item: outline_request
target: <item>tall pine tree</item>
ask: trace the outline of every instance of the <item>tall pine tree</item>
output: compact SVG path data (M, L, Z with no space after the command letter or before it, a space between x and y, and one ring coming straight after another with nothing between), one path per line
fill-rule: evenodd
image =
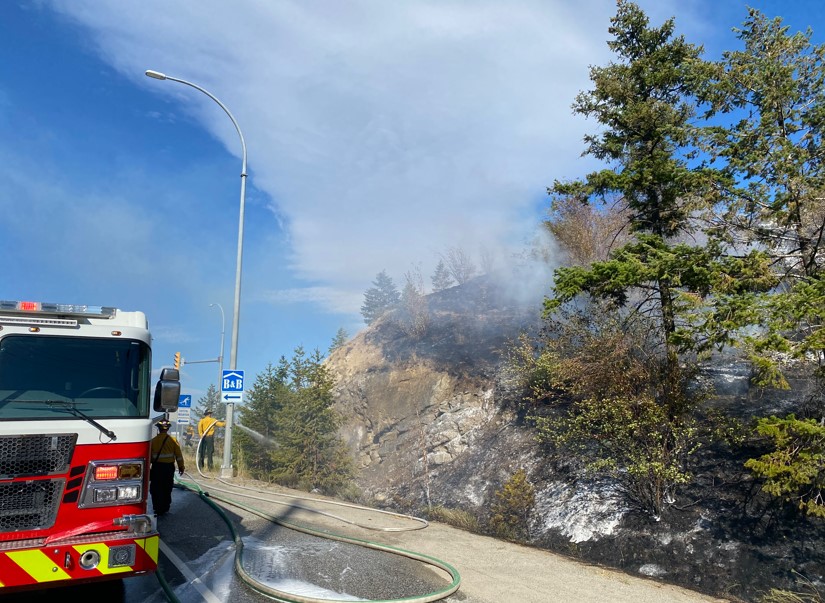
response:
M788 357L810 365L818 386L797 415L760 418L756 430L768 450L746 464L763 481L763 490L794 504L805 513L825 517L825 370L825 188L825 162L821 159L825 132L825 45L813 46L811 30L790 35L781 18L768 19L759 10L749 9L748 17L738 34L745 48L724 54L722 60L715 64L705 98L710 104L709 117L725 117L732 125L709 130L706 149L726 173L728 186L724 188L725 212L716 217L713 234L734 248L758 247L767 253L771 277L779 287L738 302L734 312L715 313L726 318L744 316L753 327L742 340L754 366L758 384L789 388L783 371Z
M400 294L394 282L388 275L384 269L377 274L372 287L365 292L363 305L361 307L361 312L366 324L369 325L389 311L397 306L400 301Z
M756 252L743 257L729 257L720 244L694 245L686 243L697 230L696 214L713 203L722 172L692 162L697 129L695 99L705 64L700 58L702 49L675 35L673 19L656 28L636 4L620 0L609 30L613 38L608 44L617 59L604 67L591 67L592 90L577 95L573 111L595 119L602 126L599 133L585 136L586 153L611 165L576 182L556 182L549 193L586 203L606 197L620 198L628 223L629 241L610 252L607 260L556 269L553 296L545 303L546 317L568 333L549 343L548 363L557 372L553 382L577 400L570 415L558 420L541 420L538 425L545 439L592 456L592 466L608 470L623 484L631 499L656 516L673 497L677 486L690 478L688 459L698 444L694 411L702 398L691 386L697 366L697 355L733 337L727 324L712 323L701 309L706 302L771 286L770 279L763 278L767 258ZM600 357L611 359L605 370L627 367L613 379L603 379L604 389L594 390L584 368ZM582 315L583 301L592 301L591 316ZM600 339L593 338L594 328L602 329Z

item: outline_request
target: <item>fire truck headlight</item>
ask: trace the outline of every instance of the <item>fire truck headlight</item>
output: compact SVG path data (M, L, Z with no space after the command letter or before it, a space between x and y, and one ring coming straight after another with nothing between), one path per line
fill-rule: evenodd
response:
M94 493L94 503L102 503L113 502L117 500L117 487L109 487L107 488L95 488Z
M125 502L139 499L140 495L140 489L139 485L126 485L122 486L119 486L117 490L117 499L120 501Z
M121 460L90 461L84 480L83 491L78 504L79 508L86 508L141 503L144 495L143 480L145 476L144 470L147 463L142 459L125 459Z

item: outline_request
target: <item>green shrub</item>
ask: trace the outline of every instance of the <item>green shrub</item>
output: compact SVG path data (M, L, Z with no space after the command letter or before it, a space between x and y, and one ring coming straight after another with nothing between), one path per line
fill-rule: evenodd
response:
M744 464L757 476L764 479L763 490L772 495L794 504L805 514L825 518L825 427L812 419L798 419L792 414L783 419L773 417L763 418L758 421L757 430L760 435L770 441L773 449L771 452L755 459L750 459Z
M497 537L517 542L527 540L529 536L529 521L535 502L535 492L534 488L527 478L526 472L519 468L499 490L494 493L495 501L492 506L489 524L491 532Z

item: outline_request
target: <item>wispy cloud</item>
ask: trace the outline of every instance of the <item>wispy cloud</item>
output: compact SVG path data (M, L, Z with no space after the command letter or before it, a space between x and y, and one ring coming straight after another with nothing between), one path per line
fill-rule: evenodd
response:
M154 86L158 94L180 99L234 153L238 152L237 133L206 97L173 82L139 81L147 67L200 84L231 108L247 139L251 183L271 197L282 225L288 228L288 265L296 279L324 283L323 289L311 288L305 294L332 312L357 312L359 296L377 272L385 269L398 278L414 262L428 273L446 248L459 245L474 254L481 245L517 248L532 236L546 186L556 177L582 173L586 165L579 157L585 121L571 117L570 105L575 94L587 84L587 66L606 58L605 31L616 4L606 0L511 3L451 1L400 3L257 2L213 3L207 11L201 2L118 4L79 0L59 8L88 28L102 58L143 86ZM322 290L338 290L337 294L317 295ZM164 112L158 118L175 119Z

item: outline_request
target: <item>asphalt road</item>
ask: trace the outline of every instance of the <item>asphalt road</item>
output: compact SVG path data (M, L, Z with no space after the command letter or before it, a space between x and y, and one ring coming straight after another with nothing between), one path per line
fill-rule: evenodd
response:
M250 589L234 570L237 554L247 575L267 588L315 599L350 600L388 600L452 592L438 599L450 603L685 603L725 601L652 580L578 562L555 554L478 535L444 525L362 508L322 497L255 482L189 478L186 488L175 488L171 512L158 520L162 539L160 574L123 580L122 593L101 587L64 589L27 595L16 600L28 603L52 602L57 598L132 603L162 603L170 592L181 603L217 602L260 603L271 599ZM451 568L461 577L456 591L452 582ZM261 514L278 518L276 523Z

